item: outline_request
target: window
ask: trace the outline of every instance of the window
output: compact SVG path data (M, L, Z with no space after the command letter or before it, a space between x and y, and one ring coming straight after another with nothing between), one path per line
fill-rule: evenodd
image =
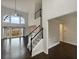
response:
M11 37L18 37L23 36L23 28L20 28L10 27L8 28L3 28L3 34L5 38L8 37L6 38Z
M24 24L25 23L24 18L21 17L21 24Z
M11 16L11 23L18 24L20 24L20 18L15 16Z
M25 24L25 21L23 17L15 16L9 16L4 20L2 21L6 23L17 24ZM6 17L5 15L4 18Z
M5 38L8 37L6 38L11 37L9 38L13 37L16 37L23 36L23 31L24 27L17 27L16 28L15 23L16 25L19 24L19 26L23 24L25 24L25 19L23 17L15 16L8 16L7 18L7 14L5 17L4 15L3 22L4 23L6 23L10 25L11 24L13 26L7 26L7 24L4 28L3 26L3 32L2 30L3 34L3 35Z

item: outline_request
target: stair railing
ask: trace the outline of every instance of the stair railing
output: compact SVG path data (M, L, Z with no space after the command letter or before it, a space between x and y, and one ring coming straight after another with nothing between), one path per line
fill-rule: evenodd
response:
M41 31L42 32L43 32L43 28L41 28L31 39L31 54L32 56L33 45L34 44L32 44L35 37L38 36L36 37L40 36L38 35ZM42 36L41 38L40 40L44 37ZM43 34L41 33L41 35Z
M40 25L37 27L30 33L28 35L28 40L30 40L30 55L32 56L33 44L33 40L36 38L34 37L39 37L41 34L41 40L43 37L43 29ZM32 36L32 35L36 30L37 32L36 31L35 35ZM38 28L40 30L37 31ZM30 36L32 38L29 39ZM39 34L40 34L40 35L39 36ZM37 38L37 39L38 39L39 38Z

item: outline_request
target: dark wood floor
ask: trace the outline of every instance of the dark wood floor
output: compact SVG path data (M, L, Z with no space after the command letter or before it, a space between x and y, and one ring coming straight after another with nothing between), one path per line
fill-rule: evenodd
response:
M49 55L47 55L43 52L31 58L34 59L49 59L48 56Z
M49 48L49 52L47 56L45 53L43 53L39 54L31 58L30 58L30 54L27 48L26 49L27 45L26 47L27 44L26 41L22 38L16 38L12 39L0 40L2 41L1 44L2 45L1 48L1 54L2 58L1 59L77 59L77 47L66 43L62 42L58 45L50 49Z
M49 48L49 53L48 56L49 54L49 59L77 59L77 46L72 45L64 42L60 42L60 44L50 49Z
M30 59L30 55L28 49L26 47L27 44L25 42L23 38L14 38L10 39L6 39L1 41L1 46L2 44L1 49L1 56L2 58L0 59Z
M56 46L51 48L51 50L50 48L47 56L45 53L41 53L33 57L33 59L77 59L77 46L72 45L64 42L60 42L60 44Z

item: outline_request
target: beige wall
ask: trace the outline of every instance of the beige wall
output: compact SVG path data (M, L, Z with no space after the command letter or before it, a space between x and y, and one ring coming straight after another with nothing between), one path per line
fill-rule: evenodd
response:
M77 45L77 14L75 13L71 13L73 14L70 14L66 16L65 15L63 21L64 19L64 40L62 41L75 45Z
M61 41L75 45L77 45L77 13L75 12L73 13L71 13L57 18L50 20L49 19L48 26L48 35L49 33L48 42L48 48L49 48L59 41ZM60 31L60 26L58 25L63 24L63 28L61 30L63 31Z

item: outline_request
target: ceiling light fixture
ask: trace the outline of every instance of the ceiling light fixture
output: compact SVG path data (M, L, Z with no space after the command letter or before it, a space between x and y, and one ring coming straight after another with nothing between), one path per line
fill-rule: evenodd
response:
M15 1L15 12L14 16L17 16L16 5L16 0Z

